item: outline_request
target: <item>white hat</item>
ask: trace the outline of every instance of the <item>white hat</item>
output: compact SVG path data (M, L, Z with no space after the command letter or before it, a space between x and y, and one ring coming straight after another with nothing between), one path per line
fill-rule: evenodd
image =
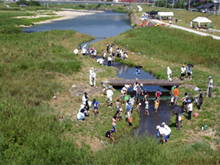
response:
M126 90L125 86L124 88L123 86L122 90Z
M92 67L91 69L93 70L95 68Z
M83 104L81 104L81 109L85 107L85 105Z
M158 125L157 124L156 129L160 129L160 126Z
M123 111L123 109L121 108L118 110Z
M138 104L141 105L141 103Z
M165 121L164 123L163 121L161 125L165 125Z

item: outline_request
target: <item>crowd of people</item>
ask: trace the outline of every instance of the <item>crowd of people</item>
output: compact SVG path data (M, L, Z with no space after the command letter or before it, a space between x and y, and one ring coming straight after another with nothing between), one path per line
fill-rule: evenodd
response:
M117 127L117 122L120 122L125 117L127 125L131 126L133 121L132 114L135 110L139 116L143 107L145 115L150 115L149 110L149 103L148 99L149 95L146 89L143 89L143 84L137 82L133 84L125 84L123 88L121 89L120 94L115 101L115 114L112 118L112 128L107 131L105 136L113 141L115 141L113 134L118 132ZM179 131L182 126L183 114L185 111L188 115L188 119L191 120L192 112L194 106L197 106L200 112L202 109L203 99L204 95L201 89L199 89L199 93L193 98L190 93L186 92L184 97L181 98L182 104L181 106L183 110L181 113L175 113L176 117L176 127ZM114 62L116 56L123 59L128 58L128 53L129 49L127 45L125 52L124 50L117 47L113 44L108 43L105 50L107 51L103 50L103 57L98 59L97 62L104 65L106 59L109 66L111 66ZM87 93L85 92L82 97L82 104L77 115L77 120L84 120L89 114L89 110L91 106L94 106L94 114L96 118L98 116L99 102L95 99L91 102ZM102 90L101 94L102 96L106 95L107 102L107 106L113 108L113 97L114 93L111 86L108 86L106 82L101 82ZM167 142L171 134L171 130L168 125L163 122L160 127L159 124L156 128L158 131L158 136L161 136L163 139L163 143ZM174 106L178 104L179 96L179 85L174 85L171 89L171 98L170 103ZM187 74L188 79L192 79L192 69L193 65L189 64L187 68L183 63L181 70L180 80L184 80L184 79ZM155 113L157 113L160 103L160 98L163 93L159 90L155 91L155 96L154 105ZM91 68L89 72L90 85L93 87L96 87L96 74L94 68ZM82 55L89 54L93 57L97 56L97 52L95 48L87 50L85 44L81 51ZM212 97L213 81L211 76L209 76L208 89L207 93L208 97ZM172 81L171 76L172 72L169 66L167 68L167 73L168 81ZM141 66L137 67L136 66L135 75L137 81L140 73ZM132 96L128 95L128 89L133 87L133 92ZM78 53L75 49L73 53Z

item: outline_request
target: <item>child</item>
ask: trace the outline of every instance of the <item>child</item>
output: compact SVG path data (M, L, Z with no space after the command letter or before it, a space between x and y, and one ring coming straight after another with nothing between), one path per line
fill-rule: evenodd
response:
M145 102L145 116L147 112L147 115L149 115L149 110L148 112L149 107L149 103L147 99Z
M117 116L115 116L112 118L112 122L113 128L114 129L116 134L117 134L117 129L116 124Z
M119 113L119 121L121 121L123 117L123 112L122 108L120 108Z
M97 99L93 99L94 110L95 116L96 118L97 116L98 111L97 113L98 110L98 108L99 102L95 100Z
M155 112L157 112L159 105L159 100L157 99L155 99Z
M129 98L129 102L131 102L131 112L132 114L134 103L134 95L131 95L130 100Z
M140 115L141 107L141 103L138 103L136 107L136 111L137 110L139 115Z

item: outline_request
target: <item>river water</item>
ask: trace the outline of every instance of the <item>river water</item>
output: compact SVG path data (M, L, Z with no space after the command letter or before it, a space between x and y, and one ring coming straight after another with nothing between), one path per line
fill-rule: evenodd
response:
M86 43L88 45L108 37L116 36L123 32L127 30L132 29L130 20L127 14L118 13L112 12L106 11L108 12L99 13L92 15L81 16L76 18L72 19L57 21L50 23L38 25L28 28L24 28L23 31L28 33L32 32L36 32L54 30L73 30L77 31L81 33L88 34L97 37L96 39L90 42ZM154 102L149 100L149 112L151 114L147 117L144 113L144 104L142 104L142 109L140 117L140 123L139 127L132 132L136 132L140 135L144 134L146 131L152 135L156 135L156 125L160 125L162 122L166 122L166 124L169 124L170 116L170 109L166 101L161 101L159 108L157 113L154 112ZM134 71L135 73L135 68L126 66L126 65L119 64L114 66L117 72L117 76L120 78L131 79L135 78ZM152 92L160 89L164 94L168 94L168 89L157 86L144 86L144 90L145 89ZM157 79L154 75L148 73L141 69L141 74L139 75L139 79ZM131 87L128 91L132 91Z

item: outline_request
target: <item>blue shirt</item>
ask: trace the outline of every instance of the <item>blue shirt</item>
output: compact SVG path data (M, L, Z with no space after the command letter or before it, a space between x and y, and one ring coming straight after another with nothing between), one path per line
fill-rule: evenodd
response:
M131 109L131 106L129 105L130 104L126 105L126 110L128 113Z
M94 109L98 109L98 106L99 102L97 100L94 104L93 102L94 108Z

